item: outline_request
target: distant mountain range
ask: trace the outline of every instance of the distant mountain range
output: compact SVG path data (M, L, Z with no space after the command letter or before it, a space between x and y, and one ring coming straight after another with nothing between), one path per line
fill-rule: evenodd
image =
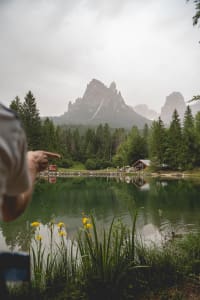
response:
M179 92L173 92L167 96L164 105L162 106L160 114L159 114L153 110L149 109L147 105L143 104L138 105L134 107L134 109L137 113L142 115L149 119L154 120L158 119L159 115L160 116L165 125L169 125L172 119L172 116L175 109L176 109L178 113L181 120L182 121L184 117L184 114L186 110L186 107L189 105L192 111L194 117L199 110L200 112L200 100L199 102L189 103L185 102L183 95Z
M133 126L137 126L139 128L143 128L145 124L151 125L151 121L135 112L134 109L126 104L120 92L116 90L116 85L113 81L108 88L101 82L99 80L93 79L88 85L82 98L77 98L74 103L69 102L68 107L68 111L62 115L58 117L53 117L53 121L57 124L69 124L73 125L77 124L86 125L97 125L101 123L107 123L113 128L117 127L130 128Z
M113 128L117 128L121 127L129 129L136 125L139 128L143 128L145 124L151 125L152 120L157 120L159 115L166 125L169 125L174 111L176 109L182 121L188 103L185 102L183 95L179 92L173 92L167 96L164 104L161 110L160 114L150 108L145 104L136 105L135 107L128 106L125 102L120 92L116 89L116 85L113 81L108 88L102 82L96 79L92 79L90 83L87 86L82 98L77 98L73 104L70 100L68 107L68 111L62 115L57 117L51 117L55 124L60 125L66 124L67 125L83 125L92 126L107 123ZM197 102L190 106L194 115L200 110L200 102Z
M185 102L183 95L179 92L172 92L168 97L167 95L166 100L162 108L161 107L161 112L160 116L163 121L166 125L169 125L171 121L174 110L176 109L178 113L181 120L183 121L185 112L187 106L190 106L193 115L194 117L199 110L200 112L200 104L198 101L195 103L190 104L192 103Z

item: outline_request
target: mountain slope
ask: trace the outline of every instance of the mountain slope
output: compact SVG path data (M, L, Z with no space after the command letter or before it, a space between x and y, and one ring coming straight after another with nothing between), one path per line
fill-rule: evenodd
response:
M77 98L74 103L69 102L68 111L59 117L54 117L53 119L56 124L74 124L93 125L97 125L101 123L108 123L112 127L119 127L130 128L133 126L143 127L145 123L149 124L152 122L138 114L129 106L125 102L120 92L117 91L115 82L111 83L110 87L106 87L103 83L95 79L93 79L87 86L86 90L82 98Z

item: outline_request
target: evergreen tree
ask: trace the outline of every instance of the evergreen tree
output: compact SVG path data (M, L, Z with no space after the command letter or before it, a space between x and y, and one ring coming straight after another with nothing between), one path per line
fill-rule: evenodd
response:
M24 102L22 106L22 112L21 116L25 131L27 136L28 148L31 150L35 150L41 148L41 122L39 114L39 110L37 108L36 101L31 91L29 91L26 96Z
M90 159L95 157L96 149L95 143L96 145L96 139L94 130L89 128L86 132L84 142L84 147L85 159Z
M55 140L56 138L55 145L55 152L59 153L60 154L64 157L66 156L66 149L64 141L64 131L60 126L56 126L55 129ZM69 156L68 154L67 158Z
M107 161L111 161L112 142L111 138L111 134L109 125L106 123L103 128L104 133L103 136L103 146L102 144L103 152L103 156L102 158Z
M200 165L200 112L198 112L195 117L195 129L196 145L196 163L199 167Z
M42 142L42 149L53 152L55 151L56 153L57 149L57 143L56 139L55 128L53 122L48 118L46 118L43 123L42 125L42 129L41 133L42 139L41 144Z
M146 147L144 137L141 136L137 127L133 127L127 139L127 161L129 165L131 165L136 161L139 159L143 159L145 158L147 154L146 151Z
M167 148L165 154L166 159L165 161L168 166L172 169L178 169L182 164L182 151L183 147L182 134L180 119L177 110L175 110L172 116L172 120L170 124L170 126L167 133Z
M11 109L16 112L20 119L22 119L22 104L19 97L17 95L13 101L11 101L10 108Z
M82 160L81 145L81 138L79 133L79 129L78 131L77 127L73 133L72 140L72 156L75 161L80 161Z
M158 121L154 121L152 124L150 134L148 146L149 150L149 156L152 162L152 166L153 165L156 167L161 167L165 162L166 142L166 129L165 129L163 121L159 117Z
M140 159L145 158L147 154L146 151L145 139L144 138L140 133L137 127L133 127L131 131L128 135L127 138L119 147L116 154L113 159L114 160L114 164L119 166L126 165L132 165L136 160Z
M197 147L195 134L194 119L192 114L191 109L188 105L184 116L183 133L183 159L182 164L184 168L189 169L190 169L195 166L196 158L196 153Z
M102 158L104 155L104 151L103 147L104 141L104 129L101 123L97 128L96 131L96 153L98 158Z
M117 153L117 150L120 145L121 144L125 141L126 137L127 136L125 131L124 128L116 128L112 136L112 155Z
M142 134L143 138L144 148L144 157L148 158L147 157L149 156L148 144L149 136L149 128L147 124L145 124L143 130Z

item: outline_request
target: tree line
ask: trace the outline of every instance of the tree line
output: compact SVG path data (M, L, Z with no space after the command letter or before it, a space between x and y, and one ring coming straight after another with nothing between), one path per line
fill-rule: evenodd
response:
M121 167L127 165L132 165L137 159L150 159L153 167L157 169L162 168L167 168L175 170L182 169L191 169L200 165L200 111L194 118L188 105L182 123L176 109L174 112L170 124L166 127L160 117L157 121L153 121L150 129L147 125L141 130L134 126L129 132L123 128L112 129L108 124L101 124L95 128L93 127L89 128L64 126L56 126L50 118L41 119L36 100L30 90L25 97L22 103L18 96L10 103L10 108L18 113L27 136L28 150L43 149L49 151L61 153L62 159L57 163L62 167L68 167L72 166L74 162L81 162L88 169L101 169L111 167Z

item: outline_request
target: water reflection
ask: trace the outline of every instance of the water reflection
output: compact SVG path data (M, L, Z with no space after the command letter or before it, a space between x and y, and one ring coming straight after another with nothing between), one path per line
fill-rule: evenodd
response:
M95 214L98 223L102 226L108 226L112 220L113 216L122 217L125 223L129 224L132 221L129 212L139 211L137 223L137 233L147 240L160 241L172 232L179 233L198 230L200 223L199 219L200 205L199 197L200 193L200 182L196 181L179 179L180 180L158 180L150 178L129 178L128 181L126 177L110 178L78 178L59 178L56 183L52 184L47 181L43 180L37 184L31 204L23 216L11 223L0 223L0 248L4 250L7 247L12 250L18 250L27 251L29 247L30 239L32 235L30 223L36 220L41 221L44 226L53 219L57 222L61 221L67 224L68 238L72 238L81 225L81 216L83 211L88 215L91 211Z

